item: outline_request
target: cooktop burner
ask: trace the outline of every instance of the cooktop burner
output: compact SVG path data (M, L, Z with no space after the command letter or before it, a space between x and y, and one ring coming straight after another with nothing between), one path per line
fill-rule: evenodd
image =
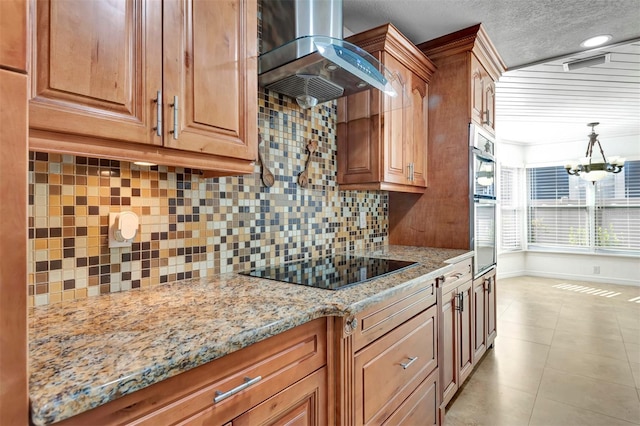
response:
M404 269L417 264L416 262L354 256L350 255L337 255L325 257L301 260L279 265L264 267L241 273L251 276L330 290L336 290L348 287Z

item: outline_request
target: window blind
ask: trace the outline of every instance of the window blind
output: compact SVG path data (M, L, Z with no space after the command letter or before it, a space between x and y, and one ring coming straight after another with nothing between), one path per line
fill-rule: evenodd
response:
M596 184L595 221L595 246L603 249L630 250L640 251L640 161L628 161L621 172Z
M500 201L500 228L501 232L500 243L500 249L504 251L523 249L521 232L522 228L523 211L521 203L521 189L523 184L520 173L521 169L502 166L500 172L500 191L499 195Z
M533 168L527 170L528 182L528 240L530 245L537 246L579 248L591 247L590 228L593 224L590 220L586 194L590 183L575 176L570 176L562 166Z

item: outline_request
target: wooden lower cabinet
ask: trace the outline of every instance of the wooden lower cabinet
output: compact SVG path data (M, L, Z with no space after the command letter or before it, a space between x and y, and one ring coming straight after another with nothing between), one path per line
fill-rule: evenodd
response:
M492 346L497 334L496 301L496 270L494 268L473 281L474 293L474 307L475 311L474 320L474 363L479 360L488 348Z
M442 421L445 408L487 351L492 346L496 336L496 309L495 268L475 280L471 280L471 270L468 261L456 266L454 271L438 280L437 289L440 329L439 341L440 401L440 415Z
M219 425L230 426L275 425L437 425L441 422L440 361L440 317L448 328L451 317L455 326L452 335L459 336L471 322L451 315L443 316L436 302L436 279L417 280L411 287L352 316L337 318L320 318L163 381L61 422L60 425ZM467 271L464 267L448 276L448 283L454 285L458 293L470 293L471 281L467 279ZM471 362L470 354L467 362L457 369L456 378L465 373ZM464 301L462 314L470 309L470 298ZM471 339L466 344L451 347L471 349ZM448 303L453 311L459 305ZM457 355L456 362L466 358Z
M253 408L232 421L229 425L236 426L246 426L263 425L267 426L285 425L308 426L322 426L327 424L327 368L323 368L308 376ZM214 422L206 422L203 415L184 424L195 425L217 424Z
M355 354L355 394L356 424L361 425L380 424L392 415L437 366L437 310L434 306L403 324Z
M487 349L487 326L486 317L487 313L486 308L488 297L484 280L473 280L473 297L474 319L474 344L473 355L474 363L483 356Z
M390 426L412 426L421 425L428 426L440 424L438 414L439 402L438 393L438 380L439 373L436 368L419 386L383 424Z
M439 279L437 292L439 301L440 326L440 351L441 355L439 365L440 370L441 406L445 407L471 373L474 365L474 348L473 329L474 319L473 300L474 296L471 277L471 264L468 260L459 263L453 271Z
M311 422L324 420L327 412L326 396L327 392L326 366L327 362L327 318L320 318L287 331L168 379L61 422L60 425L86 425L90 424L111 425L222 425L234 420L242 423L242 416L246 413L252 424L278 424L277 420L289 412L300 413L296 418L308 418ZM254 381L251 385L245 386L247 379ZM229 393L228 397L220 398L224 393Z

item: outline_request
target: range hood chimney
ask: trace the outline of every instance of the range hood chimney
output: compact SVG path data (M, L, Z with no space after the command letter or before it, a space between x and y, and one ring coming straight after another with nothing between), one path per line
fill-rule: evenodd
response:
M259 83L262 87L295 98L301 107L306 108L337 98L373 88L380 90L390 96L397 97L397 92L391 84L392 76L383 65L367 52L357 46L343 40L342 0L264 0L262 4L262 49L265 53L259 57Z

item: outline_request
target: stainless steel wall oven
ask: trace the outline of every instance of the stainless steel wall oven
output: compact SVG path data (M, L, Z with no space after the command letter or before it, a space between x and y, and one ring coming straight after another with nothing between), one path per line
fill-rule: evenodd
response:
M474 278L496 266L496 211L497 207L496 190L496 164L494 154L495 143L492 136L474 124L470 124L470 198L470 208L471 221L470 233L471 249L475 251L474 264Z

